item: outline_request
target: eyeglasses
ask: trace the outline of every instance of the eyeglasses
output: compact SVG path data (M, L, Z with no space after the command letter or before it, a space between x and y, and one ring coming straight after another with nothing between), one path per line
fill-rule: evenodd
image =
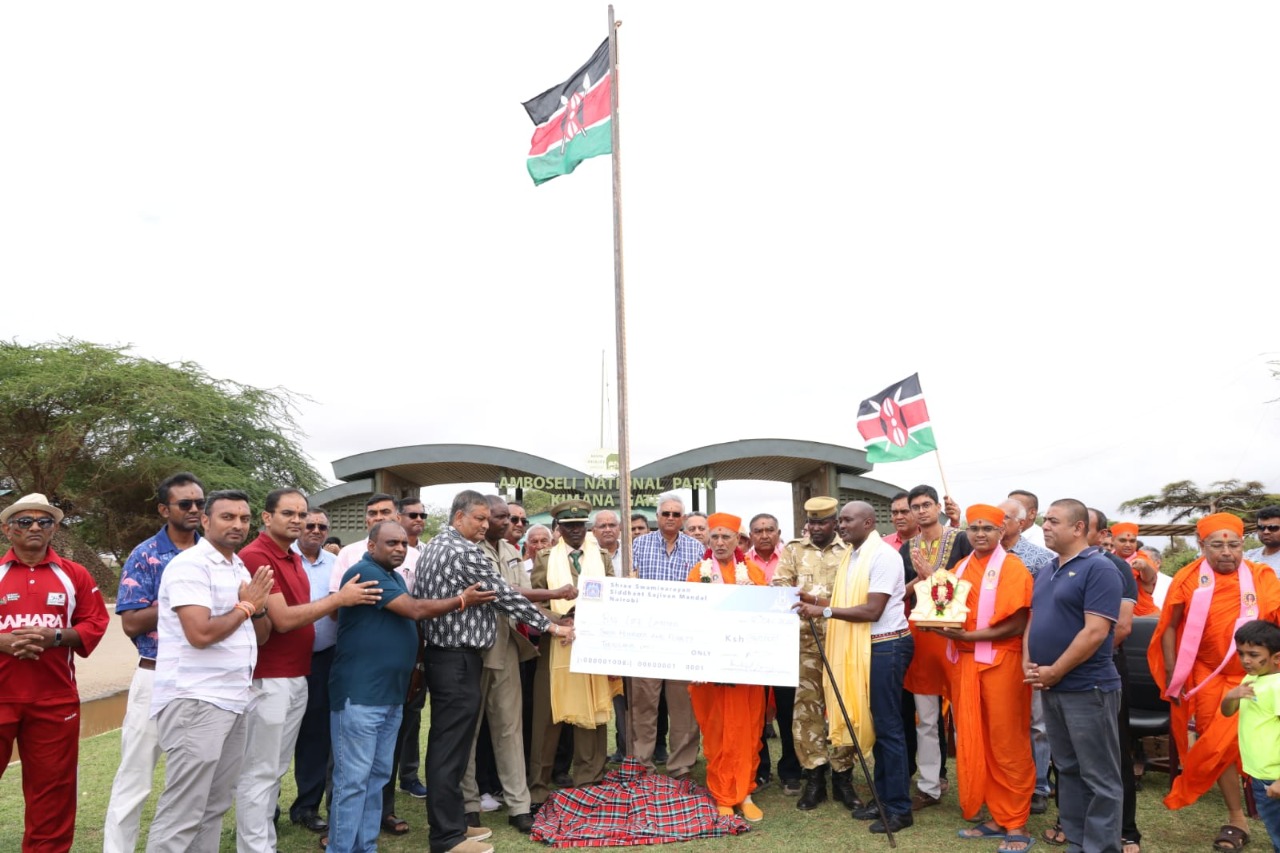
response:
M683 517L683 512L664 511L659 513L660 516L664 518L679 518Z
M511 516L510 519L512 524L518 524L522 525L527 524L528 518L523 516L518 517L516 516Z
M40 518L25 516L11 520L11 523L22 529L29 529L33 524L41 529L46 530L53 527L56 523L53 518L43 517Z
M182 499L171 503L168 506L175 506L184 512L190 511L193 507L202 511L205 506L205 499Z
M328 524L316 523L307 523L304 528L308 531L313 531L318 530L322 532L327 531L330 529Z
M402 515L411 520L422 520L428 518L428 512L406 512Z
M1280 532L1280 524L1276 524L1262 525L1260 523L1257 527L1258 531L1263 531L1271 533Z

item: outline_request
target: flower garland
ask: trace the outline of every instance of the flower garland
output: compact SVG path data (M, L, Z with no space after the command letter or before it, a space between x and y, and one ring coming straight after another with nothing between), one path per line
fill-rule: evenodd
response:
M718 562L714 557L711 550L707 549L699 569L700 583L723 582L718 570ZM745 562L746 558L741 549L735 548L734 553L734 584L739 585L751 585L750 574Z
M955 586L950 579L945 579L941 582L937 583L932 583L930 593L935 609L936 615L942 616L955 597Z

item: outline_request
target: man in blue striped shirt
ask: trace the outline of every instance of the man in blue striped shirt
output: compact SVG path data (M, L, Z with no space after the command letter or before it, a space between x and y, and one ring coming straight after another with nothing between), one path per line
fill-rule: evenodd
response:
M630 682L629 707L630 753L650 770L654 769L653 757L657 734L657 714L660 697L665 687L668 712L670 720L667 774L676 779L687 777L698 757L699 732L688 692L688 682L658 679L632 678ZM640 536L633 541L633 567L639 579L685 582L692 566L703 559L706 550L702 543L680 531L685 515L683 501L676 493L665 493L658 498L658 531Z

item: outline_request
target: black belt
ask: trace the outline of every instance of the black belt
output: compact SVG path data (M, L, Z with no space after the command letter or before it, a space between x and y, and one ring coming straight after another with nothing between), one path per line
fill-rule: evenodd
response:
M138 666L141 669L153 671L156 669L156 662L154 659L140 658Z

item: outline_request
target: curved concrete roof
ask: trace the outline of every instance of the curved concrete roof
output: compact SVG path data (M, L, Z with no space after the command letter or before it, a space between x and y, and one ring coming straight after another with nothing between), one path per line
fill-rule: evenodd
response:
M309 504L314 507L322 507L347 497L355 495L368 495L373 493L374 487L372 478L360 478L349 482L346 482L324 489L309 496Z
M430 486L444 484L494 482L505 476L535 476L583 479L587 474L556 462L526 453L498 447L464 444L425 444L372 451L343 458L333 462L334 474L343 481L372 476L377 470L388 470L400 477L419 486Z
M716 480L763 480L794 482L822 464L833 464L842 473L860 474L871 470L865 452L842 446L809 441L784 439L751 439L706 446L661 459L634 470L633 478L701 477L709 465L712 469Z

